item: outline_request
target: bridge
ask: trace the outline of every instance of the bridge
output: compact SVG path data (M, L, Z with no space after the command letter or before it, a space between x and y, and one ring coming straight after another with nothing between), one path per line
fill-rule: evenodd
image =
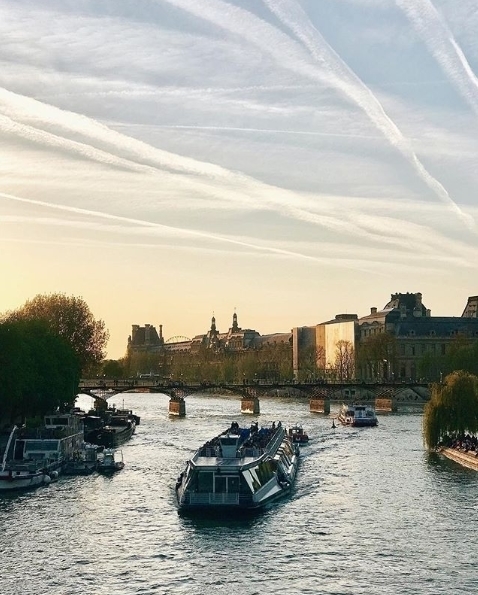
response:
M161 393L173 398L183 398L193 394L203 393L234 394L244 397L279 396L300 396L328 400L332 402L355 401L372 402L379 398L390 399L395 403L405 406L410 405L423 405L430 399L430 384L426 382L395 382L387 381L367 383L362 381L350 382L276 382L256 381L249 383L214 383L208 382L196 383L170 382L160 382L156 379L115 379L98 378L80 380L79 391L92 397L106 400L119 393L131 392L140 393Z

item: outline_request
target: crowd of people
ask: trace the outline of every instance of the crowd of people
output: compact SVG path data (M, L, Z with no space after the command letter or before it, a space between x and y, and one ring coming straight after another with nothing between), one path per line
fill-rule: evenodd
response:
M469 434L463 434L459 435L445 435L439 445L442 447L454 448L463 452L470 452L478 457L478 438Z

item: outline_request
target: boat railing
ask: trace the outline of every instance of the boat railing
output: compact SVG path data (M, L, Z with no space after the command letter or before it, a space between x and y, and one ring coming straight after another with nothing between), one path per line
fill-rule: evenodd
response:
M198 506L203 505L227 505L231 506L249 503L252 501L252 497L246 494L232 493L206 493L192 492L188 494L189 498L189 504Z
M276 431L273 437L270 441L267 446L264 450L267 454L271 454L275 452L284 438L285 432L284 428L280 425L276 430Z

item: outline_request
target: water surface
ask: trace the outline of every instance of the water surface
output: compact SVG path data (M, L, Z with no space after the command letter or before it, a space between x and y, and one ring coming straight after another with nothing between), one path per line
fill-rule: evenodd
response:
M279 593L360 595L477 593L478 585L476 530L478 518L478 473L426 452L422 444L421 411L380 416L378 428L332 428L331 418L309 413L307 400L262 398L259 422L302 423L312 440L302 450L302 459L294 494L263 513L249 518L195 519L177 515L173 484L196 447L225 429L233 421L249 424L256 417L241 415L238 397L187 397L187 418L170 420L166 395L127 394L110 399L140 414L141 423L131 441L122 447L126 468L114 476L62 478L57 483L23 494L0 496L1 595L33 594L92 595L174 594L201 595L223 594L244 595ZM82 396L80 404L89 404L90 399Z

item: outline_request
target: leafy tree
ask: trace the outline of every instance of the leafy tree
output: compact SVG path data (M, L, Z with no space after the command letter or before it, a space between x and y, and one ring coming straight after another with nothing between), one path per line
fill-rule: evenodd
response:
M71 407L75 401L80 376L78 358L68 343L52 331L45 321L33 320L11 320L0 324L0 409L6 422L10 422L17 418L42 415L57 408Z
M423 430L425 443L430 448L435 448L444 437L456 434L461 435L468 433L475 434L478 430L478 377L467 372L460 370L449 374L444 380L444 384L432 384L431 398L424 408Z
M446 354L442 355L429 352L423 355L418 364L420 376L437 381L442 377L447 375L456 370L463 370L478 376L478 341L465 338L458 336L451 344Z
M123 359L115 360L109 359L102 362L102 375L103 375L109 378L123 378L126 376L125 371L125 363Z
M85 301L81 297L70 296L60 293L45 295L38 295L28 301L19 309L7 315L6 320L42 320L46 322L52 331L67 341L77 356L83 374L89 367L100 365L105 356L105 351L109 335L102 320L96 320Z

